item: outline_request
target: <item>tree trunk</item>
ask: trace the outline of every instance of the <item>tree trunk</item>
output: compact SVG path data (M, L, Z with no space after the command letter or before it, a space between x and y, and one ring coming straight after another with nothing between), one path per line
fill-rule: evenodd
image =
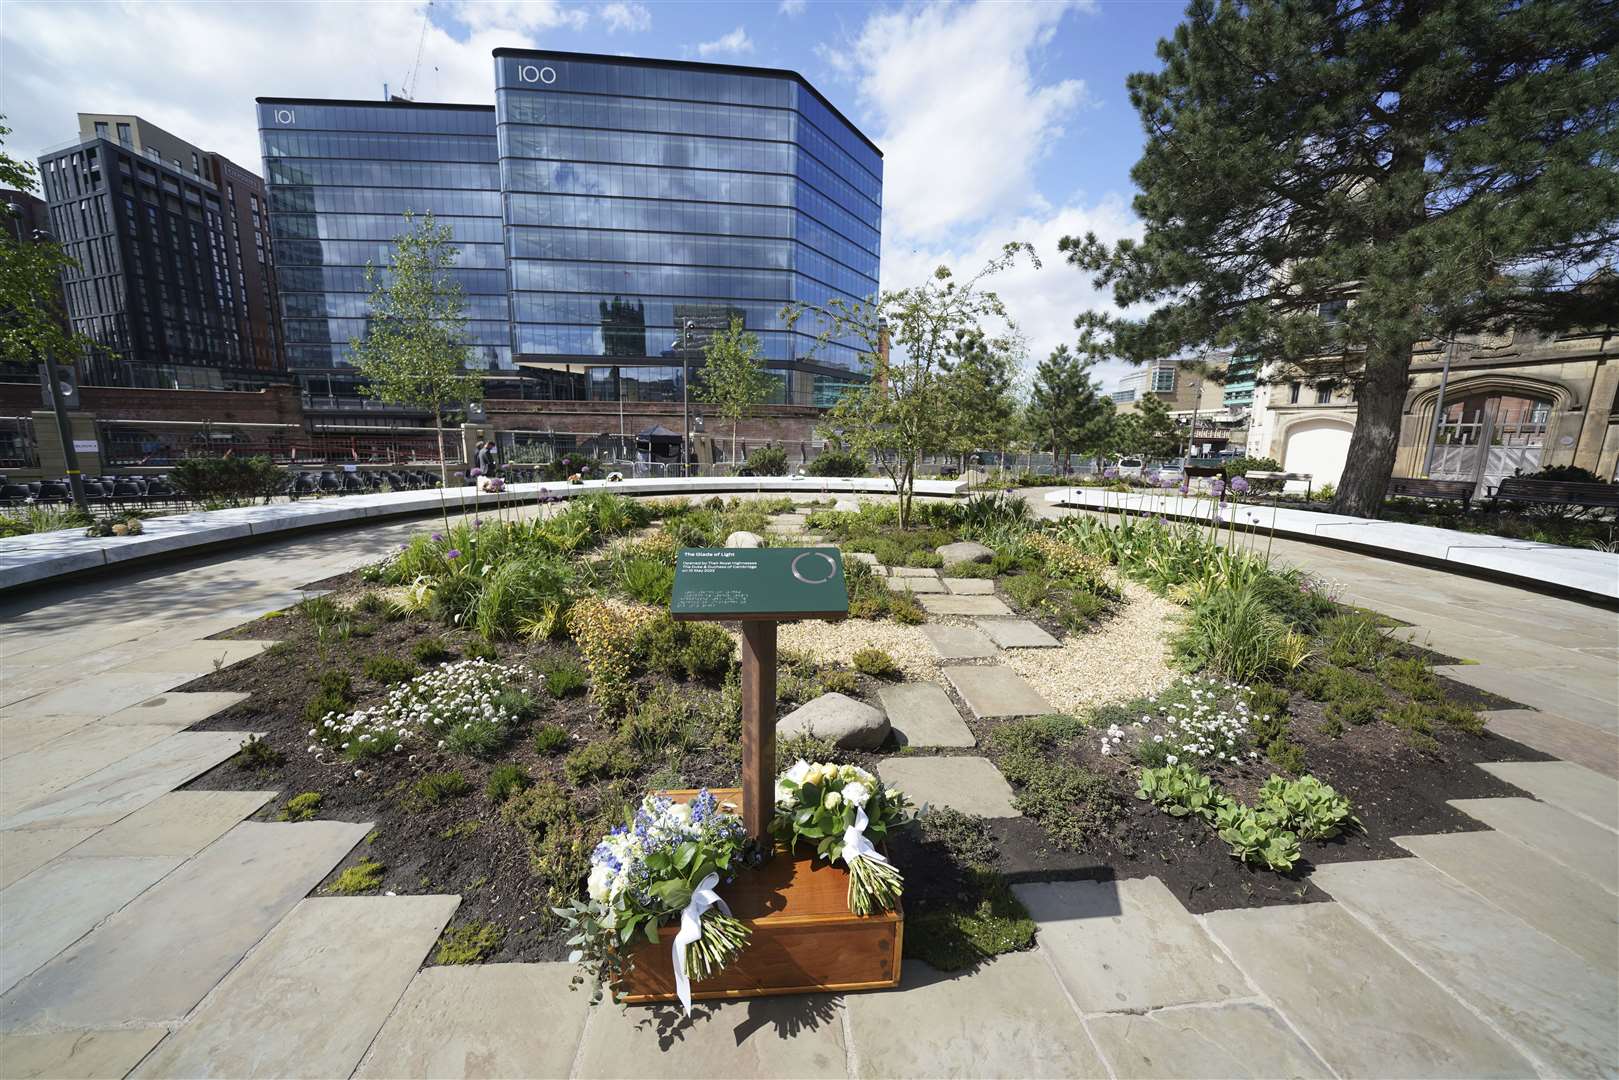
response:
M733 470L737 470L739 463L737 459L737 444L738 422L733 419L733 435L731 443L731 465Z
M1357 417L1345 465L1332 505L1333 512L1376 519L1380 514L1394 465L1408 385L1412 341L1381 343L1368 349L1364 379L1357 398Z

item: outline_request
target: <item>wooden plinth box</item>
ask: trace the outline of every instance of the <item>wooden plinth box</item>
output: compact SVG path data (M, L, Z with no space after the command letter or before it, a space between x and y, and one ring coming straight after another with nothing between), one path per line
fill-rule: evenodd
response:
M852 915L847 904L848 872L841 866L815 860L811 850L802 844L796 857L779 848L774 858L760 868L740 870L736 881L718 890L736 916L752 930L751 940L732 963L708 980L692 983L694 1000L888 988L899 985L904 922L901 910L866 916ZM675 1000L671 948L679 923L662 926L658 945L641 939L633 948L633 966L622 987L622 999L634 1004ZM723 802L737 802L740 794L737 790L716 790L712 793ZM681 791L666 793L683 802L697 792Z

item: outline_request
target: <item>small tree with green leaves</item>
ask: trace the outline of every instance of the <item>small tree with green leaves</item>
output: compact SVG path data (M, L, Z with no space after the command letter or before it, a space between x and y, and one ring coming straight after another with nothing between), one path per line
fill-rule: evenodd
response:
M723 419L730 422L732 429L730 460L737 464L737 431L740 420L753 408L769 400L779 383L762 368L760 344L756 334L746 330L740 317L733 316L727 328L714 334L705 348L705 363L699 374L699 394L701 400L716 407Z
M1014 332L993 339L976 329L965 332L947 348L942 383L946 450L956 455L964 472L967 455L976 450L992 447L1003 450L1013 439L1017 430L1019 407L1015 392L1016 375L1024 348L1021 337Z
M951 433L947 364L952 358L950 351L989 320L1005 320L1006 311L998 295L984 288L984 281L1012 265L1026 253L1038 268L1039 262L1030 244L1013 242L970 278L959 282L949 268L940 266L926 283L897 290L887 290L866 301L831 300L825 307L791 306L786 313L789 329L807 317L816 324L820 344L833 341L855 345L864 355L871 377L869 383L846 391L824 417L820 429L824 436L863 456L874 458L896 487L901 529L910 525L917 465L922 455L946 449Z
M1101 393L1099 384L1090 377L1090 370L1096 361L1075 355L1066 345L1059 345L1036 369L1029 405L1029 423L1035 440L1049 447L1065 473L1071 454L1095 449L1107 437L1104 429L1111 421L1114 411L1111 399Z
M389 403L429 409L434 418L442 486L448 487L443 419L446 409L482 399L481 381L466 373L470 353L465 341L466 322L462 290L451 274L457 255L450 227L437 225L431 212L418 219L412 212L404 213L405 232L395 238L386 271L368 263L365 278L371 293L366 336L351 342L354 364L366 381L361 393Z

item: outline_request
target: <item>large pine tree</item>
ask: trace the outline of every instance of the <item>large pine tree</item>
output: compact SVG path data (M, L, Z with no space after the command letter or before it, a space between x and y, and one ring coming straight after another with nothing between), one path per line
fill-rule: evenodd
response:
M1358 419L1334 509L1375 517L1392 471L1414 344L1513 325L1545 330L1610 323L1619 309L1619 277L1597 271L1613 260L1619 240L1619 9L1608 0L1194 0L1172 39L1159 43L1162 71L1132 75L1126 83L1148 137L1133 174L1144 238L1108 246L1092 235L1062 241L1072 263L1112 288L1118 305L1154 305L1142 319L1083 314L1078 321L1095 350L1139 362L1210 346L1226 346L1276 366L1272 372L1348 376L1358 385Z
M1111 399L1101 393L1099 384L1089 374L1095 361L1075 354L1065 345L1060 345L1036 367L1030 398L1029 421L1033 437L1042 444L1050 447L1059 465L1065 473L1072 453L1096 453L1107 442L1115 411Z

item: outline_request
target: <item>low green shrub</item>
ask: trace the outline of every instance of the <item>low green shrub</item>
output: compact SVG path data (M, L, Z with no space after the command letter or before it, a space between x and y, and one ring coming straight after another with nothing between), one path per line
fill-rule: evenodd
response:
M657 686L649 691L625 723L624 737L638 748L644 759L651 759L665 748L682 746L685 741L684 733L691 716L690 704L677 692L668 686Z
M1349 611L1325 619L1318 626L1317 633L1321 641L1320 649L1329 663L1339 667L1369 669L1376 667L1380 660L1394 651L1398 644L1369 612Z
M439 805L450 799L463 796L471 790L471 784L461 772L456 771L426 773L411 785L411 802L414 809L425 809Z
M411 648L411 655L417 664L424 666L440 663L451 658L453 654L442 640L433 636L428 636L415 641Z
M956 971L966 969L985 959L1008 952L1023 951L1033 946L1037 926L1002 875L984 867L969 867L964 875L963 887L956 903L946 907L931 907L908 917L903 951L942 971Z
M1206 821L1213 821L1217 810L1229 799L1215 789L1211 780L1193 767L1182 763L1158 768L1144 768L1139 771L1137 799L1148 801L1172 817L1196 816Z
M372 681L385 685L407 682L419 674L419 670L411 664L392 655L378 654L366 659L362 667L363 674Z
M622 559L618 567L618 581L625 594L636 601L660 607L668 605L672 596L675 570L672 565L646 557Z
M768 444L765 446L756 448L747 455L744 471L747 475L762 476L784 476L789 472L786 451L781 447Z
M570 737L566 729L559 724L549 723L537 728L534 733L533 742L536 752L544 756L551 756L560 752L568 746Z
M314 820L317 816L323 801L323 795L318 792L306 792L290 798L283 806L278 815L279 820L289 822L298 822Z
M993 562L984 563L969 561L961 561L943 565L942 576L949 578L994 578L998 572Z
M379 861L366 856L354 865L344 870L326 890L329 894L342 895L354 895L374 892L382 888L385 865Z
M776 744L777 773L783 772L799 760L815 763L844 763L849 755L835 747L831 741L808 732L798 734L778 738Z
M1348 800L1315 777L1307 775L1291 782L1273 774L1262 787L1259 794L1260 807L1271 815L1277 824L1296 833L1300 840L1324 840L1361 827L1358 819L1353 814Z
M806 475L825 477L857 477L866 475L868 467L864 457L853 452L827 449L805 464L803 470Z
M486 783L485 790L487 797L496 804L504 803L510 796L527 788L532 782L532 778L522 766L514 763L500 764L492 769Z
M1125 811L1124 801L1108 777L1077 762L1079 742L1091 736L1086 722L1072 716L1052 715L1011 721L994 730L989 740L998 765L1015 790L1018 809L1041 824L1061 847L1077 851L1094 835L1110 827Z
M865 648L855 652L851 658L852 665L859 672L873 678L888 679L895 678L902 674L901 669L892 656L886 651L876 648Z
M265 770L277 768L285 762L285 754L275 749L262 736L251 735L242 742L238 751L231 760L239 770Z
M1428 702L1436 702L1444 700L1444 692L1430 664L1420 657L1403 658L1390 656L1382 662L1378 669L1383 683L1397 692L1413 700Z
M846 695L853 695L857 693L859 684L854 672L841 669L825 671L820 676L820 681L823 688L828 692L840 693Z
M588 684L584 667L569 657L548 659L540 667L544 689L554 698L560 700L583 692Z
M487 641L478 638L467 643L462 650L463 657L470 660L477 659L492 663L498 663L501 659L500 651Z
M635 645L635 651L651 669L661 671L671 677L715 681L723 677L735 661L735 642L725 631L710 623L677 622L666 613L659 613L642 627Z
M1297 835L1281 826L1272 816L1245 805L1229 800L1216 811L1215 822L1220 838L1230 846L1232 855L1245 863L1263 865L1272 870L1283 873L1291 872L1301 855Z
M440 965L455 965L479 963L493 953L501 946L505 931L494 923L483 921L477 921L444 930L433 962Z
M588 744L578 748L567 755L563 764L564 775L570 784L579 787L592 780L627 776L636 772L636 761L626 744L618 739Z

